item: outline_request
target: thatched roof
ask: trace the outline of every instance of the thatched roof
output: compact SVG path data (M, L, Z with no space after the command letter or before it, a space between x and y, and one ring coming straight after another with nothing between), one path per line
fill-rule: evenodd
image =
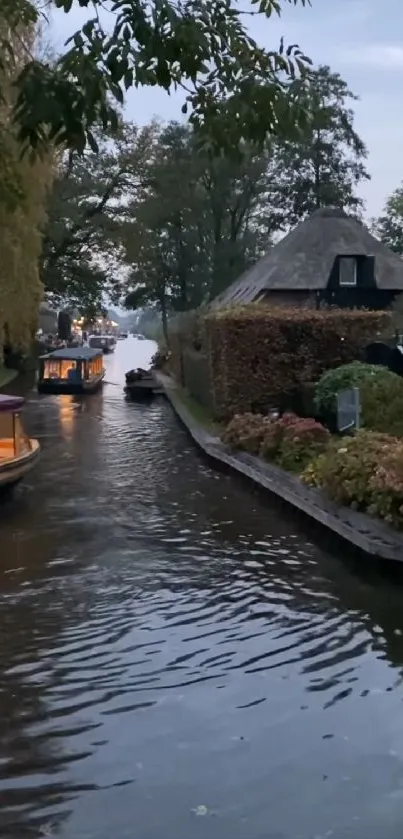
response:
M220 295L212 303L213 308L225 306L234 303L241 304L250 303L259 299L267 291L284 291L321 290L326 288L336 256L366 255L375 257L375 276L377 287L384 290L403 291L403 260L370 234L367 228L355 218L349 216L342 210L330 208L322 208L313 213L310 217L295 228L277 244L260 260L233 283Z

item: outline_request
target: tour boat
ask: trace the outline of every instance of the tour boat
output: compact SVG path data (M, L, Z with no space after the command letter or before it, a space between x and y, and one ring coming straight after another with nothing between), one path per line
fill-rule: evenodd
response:
M65 348L40 357L39 362L39 373L37 386L39 393L66 393L70 394L85 393L92 393L99 388L103 380L105 373L103 366L103 354L101 349L95 349L81 346L77 348Z
M39 458L40 450L40 445L38 441L27 436L23 427L20 415L20 411L24 403L24 398L0 394L0 489L9 488L18 483L33 467Z
M92 348L101 349L104 354L108 354L114 352L116 344L116 340L114 336L110 335L91 335L89 339L89 347Z

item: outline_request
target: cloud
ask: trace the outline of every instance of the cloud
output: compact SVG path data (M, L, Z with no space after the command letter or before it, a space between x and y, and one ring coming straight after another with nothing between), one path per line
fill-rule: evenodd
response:
M403 47L396 44L380 43L374 43L361 46L359 43L354 46L343 48L339 53L339 60L346 64L369 67L380 70L393 70L403 68Z

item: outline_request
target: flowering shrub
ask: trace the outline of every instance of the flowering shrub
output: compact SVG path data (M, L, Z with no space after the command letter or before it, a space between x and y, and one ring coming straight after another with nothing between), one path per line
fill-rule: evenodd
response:
M307 465L311 461L324 451L329 443L330 439L330 432L322 425L311 418L297 418L297 421L285 426L281 443L276 459L279 464L287 470L301 472Z
M227 427L222 437L223 441L234 448L242 449L254 454L259 454L267 460L278 462L282 467L291 471L300 471L314 457L325 448L330 438L328 430L314 420L301 418L291 413L287 413L277 419L271 419L262 415L248 413L235 416Z
M287 412L281 417L270 422L266 427L260 448L260 455L265 459L270 461L276 459L281 446L286 429L299 422L300 418L291 412Z
M403 441L389 435L362 429L350 438L333 438L325 427L311 418L305 419L292 414L286 414L276 420L262 415L246 413L235 416L226 428L222 440L232 447L262 456L288 470L300 473L302 481L307 485L323 489L336 503L367 512L384 520L397 528L403 529Z
M340 504L352 507L378 517L398 528L403 529L403 442L391 436L369 431L361 430L353 437L340 441L333 441L321 455L308 465L301 477L304 483L310 486L323 488L332 499Z
M235 415L223 432L222 439L225 443L233 448L243 450L253 454L258 454L267 428L270 424L270 419L260 414L247 413Z
M392 525L401 529L403 528L403 443L399 441L385 451L370 480L371 500L368 510L371 514L378 516Z
M388 436L363 430L356 433L353 437L340 440L333 440L326 453L312 464L302 476L303 481L312 485L323 487L330 497L338 503L348 506L353 506L358 509L366 509L372 500L372 492L370 481L379 463L386 452L396 445L396 440Z
M386 368L378 365L371 365L356 361L327 371L321 376L317 383L315 390L315 405L320 415L328 413L335 413L337 409L337 394L341 391L355 387L361 388L367 384L382 382L389 382L394 381L397 377Z

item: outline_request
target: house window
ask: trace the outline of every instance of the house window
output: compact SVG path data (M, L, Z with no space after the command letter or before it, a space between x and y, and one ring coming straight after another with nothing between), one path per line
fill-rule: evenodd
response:
M344 287L347 286L357 286L357 262L356 258L352 257L339 257L339 285Z

